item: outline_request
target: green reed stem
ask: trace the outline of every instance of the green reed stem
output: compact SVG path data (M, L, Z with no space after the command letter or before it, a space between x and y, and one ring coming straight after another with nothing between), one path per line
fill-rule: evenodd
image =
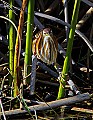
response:
M11 86L12 81L12 77L10 77L13 76L13 71L14 65L13 67L14 54L14 50L15 36L15 30L12 24L10 22L9 25L9 65L11 76L10 76L9 81L9 85ZM13 11L12 13L12 9L10 10L9 11L9 19L13 21L14 21L15 17ZM10 7L12 8L13 4L14 4L14 0L9 0Z
M77 21L79 12L80 4L81 0L75 0L73 13L71 22L71 26L69 36L67 47L66 56L64 62L62 73L62 78L61 76L60 84L59 88L58 95L57 99L59 99L63 97L64 97L65 87L67 76L69 68L71 55L73 44L74 37L76 26Z
M24 65L24 77L26 77L31 71L31 66L30 68L31 62L32 48L32 42L33 30L34 16L34 4L35 0L28 0L28 14L27 23L27 27L26 42L25 54ZM25 82L24 80L24 84L29 83L30 82L30 78L27 78Z

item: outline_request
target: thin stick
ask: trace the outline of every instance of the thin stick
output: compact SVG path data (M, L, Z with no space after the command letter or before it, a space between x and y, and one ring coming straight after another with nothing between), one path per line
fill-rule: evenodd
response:
M58 74L45 65L45 64L38 61L37 60L37 65L41 67L42 69L47 71L48 73L56 78L58 77Z
M48 101L46 105L46 103L39 104L41 105L36 105L28 107L30 111L32 111L36 110L37 112L37 110L40 111L46 110L49 109L58 107L66 105L68 105L80 102L87 100L91 99L90 98L90 94L88 93L82 93L84 94L77 95L73 97L66 98L54 101L49 102ZM5 115L15 115L27 113L27 111L18 109L15 110L5 111ZM3 114L1 113L0 113L1 116Z
M4 111L1 99L0 97L0 105L2 112L4 120L6 120L5 112Z
M32 68L31 73L33 74L31 74L30 87L30 95L34 95L35 89L36 76L36 68L37 60L37 56L36 55L32 55Z
M87 113L92 114L93 114L93 110L81 108L75 107L74 107L70 110L74 111Z
M90 53L90 49L88 47L87 56L87 79L89 80L90 79L89 70L89 63ZM90 35L90 43L92 41L93 31L93 23L91 28Z
M68 11L67 0L63 0L64 9L65 21L66 23L70 23L68 21ZM69 29L69 27L67 26L65 26L66 34L66 41L68 41Z
M59 1L58 0L54 0L50 6L45 10L45 13L49 14L49 13L53 12L53 9L54 11L57 7L59 3Z
M93 8L91 6L90 8L86 13L77 24L76 27L76 29L80 29L84 24L90 17L93 13Z
M93 3L88 0L82 0L83 2L91 7L93 7Z

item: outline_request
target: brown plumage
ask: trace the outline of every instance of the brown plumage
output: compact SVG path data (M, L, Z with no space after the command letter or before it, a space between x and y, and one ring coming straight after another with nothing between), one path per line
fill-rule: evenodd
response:
M51 29L50 28L46 28L40 31L40 32L35 35L35 40L34 38L32 48L33 54L36 54L38 59L40 59L44 62L48 64L56 63L57 53L58 45L56 37L54 36Z

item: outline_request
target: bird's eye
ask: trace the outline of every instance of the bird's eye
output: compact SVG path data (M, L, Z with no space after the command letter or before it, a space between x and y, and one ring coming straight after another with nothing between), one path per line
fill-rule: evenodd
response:
M43 34L46 34L46 32L43 32Z

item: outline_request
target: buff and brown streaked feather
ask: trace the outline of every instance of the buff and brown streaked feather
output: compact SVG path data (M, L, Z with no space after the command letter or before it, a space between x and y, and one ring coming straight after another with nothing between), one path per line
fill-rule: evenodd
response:
M50 28L46 28L40 31L40 32L36 34L34 41L33 39L33 44L32 48L33 54L36 54L38 59L42 59L41 60L49 65L55 63L56 63L57 55L58 44L57 41L56 37L54 36Z

